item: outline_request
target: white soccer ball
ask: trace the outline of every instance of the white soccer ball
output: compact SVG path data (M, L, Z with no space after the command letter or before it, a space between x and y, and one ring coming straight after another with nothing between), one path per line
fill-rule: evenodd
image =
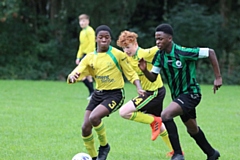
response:
M79 153L75 155L72 159L73 160L92 160L91 156L89 154L85 153Z

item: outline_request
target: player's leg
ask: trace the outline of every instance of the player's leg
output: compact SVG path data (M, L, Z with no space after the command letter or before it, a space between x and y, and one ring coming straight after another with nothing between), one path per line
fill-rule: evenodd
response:
M89 95L88 99L89 101L94 90L93 86L93 82L91 81L90 83L90 80L92 79L91 75L89 79L89 76L85 77L82 79L82 81L88 89L89 93Z
M125 97L124 92L122 89L118 89L118 90L111 91L107 91L99 92L99 93L96 91L94 92L97 93L97 97L95 97L95 94L93 96L90 102L97 98L101 99L102 101L92 112L90 116L90 121L92 124L98 136L98 137L100 144L98 156L97 160L105 160L110 150L110 146L108 143L106 133L106 128L104 124L101 119L106 116L119 109L122 105L124 101Z
M168 148L169 148L170 152L167 153L168 158L169 157L173 157L172 156L174 152L170 141L168 133L164 124L163 122L162 125L160 129L160 134L159 134L162 139Z
M119 109L119 113L122 118L123 118L137 122L143 123L146 124L151 124L154 120L154 116L149 114L146 114L137 110L132 101L130 100Z
M204 133L198 125L197 127L197 124L196 119L190 119L184 123L186 125L187 129L188 132L190 136L194 139L196 143L202 150L207 156L208 158L208 160L215 160L219 158L220 156L219 152L212 147L206 138Z
M106 129L105 125L101 119L106 116L110 114L109 110L104 106L101 104L94 109L90 117L90 121L92 124L98 136L99 144L100 142L99 152L97 160L104 160L106 159L108 154L110 150L110 146L109 146L106 133Z
M181 107L178 103L174 102L171 102L163 111L161 115L163 122L164 123L166 128L168 132L169 137L172 147L174 151L174 153L172 157L172 159L180 160L184 160L184 158L182 154L182 150L180 144L179 137L176 125L173 119L175 117L183 114L183 111Z
M92 126L89 120L89 116L91 113L91 111L87 110L86 110L84 118L84 121L82 125L82 137L84 144L84 145L92 159L96 159L97 155L97 151L95 147L94 136L93 138L92 130Z
M133 121L142 123L146 124L150 124L150 125L152 129L152 135L151 139L154 140L157 138L160 132L160 128L162 124L161 118L141 111L145 111L151 102L156 96L157 94L156 92L156 95L152 95L152 93L147 92L145 96L142 96L140 95L131 100L122 106L119 111L120 116L126 119L132 120Z
M89 83L88 86L89 91L90 95L89 93L89 98L90 100L91 96L94 91L93 80L92 76L88 75L90 76L85 77L87 78Z

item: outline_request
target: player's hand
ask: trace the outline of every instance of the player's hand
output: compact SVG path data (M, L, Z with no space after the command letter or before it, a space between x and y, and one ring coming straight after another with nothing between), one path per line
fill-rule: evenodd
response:
M146 65L147 67L146 61L142 58L138 61L138 65L139 67L142 71L146 70Z
M146 91L142 89L138 89L138 94L142 96L145 96L146 92Z
M80 59L78 57L75 62L77 66L80 62Z
M69 83L75 83L79 77L80 75L80 73L76 73L74 74L70 76L69 76L68 80L69 78Z
M222 77L217 77L214 81L214 85L213 87L214 95L218 89L222 86Z

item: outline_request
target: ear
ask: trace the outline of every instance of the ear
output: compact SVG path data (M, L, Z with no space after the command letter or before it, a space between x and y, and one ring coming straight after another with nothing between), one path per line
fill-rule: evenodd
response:
M168 40L171 41L172 41L172 37L173 36L169 35Z

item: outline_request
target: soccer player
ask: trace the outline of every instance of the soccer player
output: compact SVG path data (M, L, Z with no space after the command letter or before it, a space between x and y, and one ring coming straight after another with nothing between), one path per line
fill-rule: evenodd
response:
M105 25L102 25L96 28L96 33L97 51L87 54L83 60L80 63L70 74L67 81L69 83L75 83L80 78L81 80L81 73L91 74L94 78L96 82L96 89L93 94L91 99L86 109L84 120L82 127L82 137L85 146L88 152L91 156L93 160L105 160L110 150L110 146L107 139L106 133L106 129L102 119L103 118L118 110L122 105L124 101L125 97L123 87L124 89L124 79L122 74L123 72L128 80L136 86L138 94L142 95L146 92L142 88L137 74L130 65L127 60L126 54L110 45L111 41L111 31L109 27ZM99 151L98 155L95 147L93 134L92 129L96 130L100 144Z
M117 41L117 45L123 49L128 56L128 60L132 67L138 75L141 82L142 87L146 92L145 96L139 95L129 101L120 108L119 112L122 117L133 121L148 124L150 124L152 131L152 135L151 139L154 140L160 135L164 141L171 151L168 155L171 156L173 150L168 137L168 134L164 125L161 125L161 120L160 116L162 111L163 103L166 91L161 78L160 74L158 74L157 78L158 79L154 82L149 81L139 68L138 65L138 61L143 57L147 62L147 68L150 69L152 68L152 61L155 55L158 50L157 46L148 49L144 49L139 46L137 40L138 35L136 33L128 31L122 31Z
M200 87L196 79L196 69L195 65L196 61L200 58L204 58L208 57L213 67L215 77L213 89L214 93L219 89L222 84L222 79L217 59L214 50L209 48L186 48L179 45L173 42L173 30L170 24L162 24L157 26L155 32L155 36L156 44L159 49L157 56L153 63L153 67L150 72L146 67L146 62L143 58L139 62L139 66L147 78L152 82L156 80L161 68L166 77L173 101L162 111L161 117L164 124L167 129L172 146L174 150L174 154L170 160L185 160L181 150L177 128L173 119L175 116L180 116L182 121L185 125L190 136L194 139L197 144L207 156L207 160L215 160L220 157L220 153L210 145L203 132L198 125L196 119L196 108L199 103L201 99L201 92Z
M79 63L85 56L87 54L94 51L95 49L95 32L93 28L89 25L90 21L90 17L86 14L82 14L80 15L79 16L79 24L82 29L80 32L79 37L79 48L77 53L76 64L78 65ZM89 75L88 75L82 79L83 82L88 89L89 93L89 97L87 99L89 100L94 90L93 84L93 80L91 76Z

